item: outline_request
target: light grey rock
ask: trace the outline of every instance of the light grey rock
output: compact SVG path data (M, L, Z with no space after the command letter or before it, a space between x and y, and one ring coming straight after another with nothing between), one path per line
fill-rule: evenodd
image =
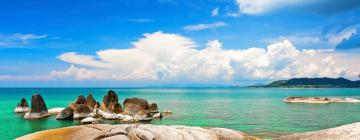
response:
M316 104L320 104L337 103L360 103L360 101L359 99L351 98L344 98L326 97L289 97L285 99L284 98L283 102L288 103L303 103Z
M273 139L274 140L359 140L360 138L360 122L359 122L351 124L345 125L343 125L338 127L326 129L318 131L315 131L303 133L298 133Z

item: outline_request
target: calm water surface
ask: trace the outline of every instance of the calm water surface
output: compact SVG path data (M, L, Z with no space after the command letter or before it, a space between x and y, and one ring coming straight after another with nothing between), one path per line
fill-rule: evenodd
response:
M235 129L256 136L264 138L270 138L297 132L303 132L322 129L355 122L360 121L360 104L343 103L341 104L286 104L281 101L288 96L316 96L339 97L347 97L360 98L360 89L261 89L239 88L203 88L199 89L189 88L181 88L179 89L114 89L117 93L121 102L128 97L133 97L144 98L151 102L156 102L161 110L171 110L173 114L161 120L154 120L150 122L153 124L202 126L221 127ZM80 121L58 121L53 117L40 120L24 120L21 115L12 112L21 97L25 97L30 104L32 93L40 93L46 101L48 108L59 107L65 107L71 102L75 100L78 95L92 93L97 101L102 101L102 98L109 89L103 88L0 88L0 133L1 139L13 139L25 134L48 129L74 125L78 125Z

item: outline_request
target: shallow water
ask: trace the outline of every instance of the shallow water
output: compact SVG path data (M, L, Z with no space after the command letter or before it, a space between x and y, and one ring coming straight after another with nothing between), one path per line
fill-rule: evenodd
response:
M281 101L288 96L316 96L339 97L347 97L360 98L360 89L297 89L231 88L201 88L149 89L139 88L137 89L114 89L117 93L121 102L128 97L133 97L144 98L151 102L156 102L160 110L171 110L173 114L161 120L154 120L149 123L154 124L202 126L232 128L256 136L264 138L270 138L297 132L303 132L322 129L355 122L360 121L360 104L345 103L331 104L286 104ZM13 139L25 134L48 129L74 125L78 125L80 121L58 121L53 117L40 120L24 120L20 114L13 113L13 109L15 108L21 97L25 97L30 105L32 93L40 93L46 101L48 108L59 107L65 107L76 98L80 94L86 95L92 92L97 101L102 101L102 98L109 89L103 88L0 88L0 133L1 139ZM118 123L110 121L107 123Z

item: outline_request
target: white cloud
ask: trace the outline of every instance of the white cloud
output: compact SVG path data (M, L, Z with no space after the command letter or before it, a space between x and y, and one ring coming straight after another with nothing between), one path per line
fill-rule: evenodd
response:
M144 18L136 18L132 19L127 20L131 22L145 23L154 22L154 19Z
M201 30L210 29L222 27L226 26L228 25L224 22L215 22L213 23L205 24L189 25L184 27L185 30L195 31L197 30Z
M334 46L338 45L340 43L345 39L349 39L352 35L357 34L357 29L355 28L346 28L340 32L336 34L335 33L331 34L327 34L326 36L328 39L329 43L333 45Z
M266 80L285 79L295 77L337 77L344 76L352 79L360 69L353 66L360 57L359 55L351 58L333 53L323 52L315 50L298 50L289 40L285 40L271 44L265 48L251 48L240 50L223 49L221 41L215 40L209 41L204 49L197 49L195 42L188 38L175 34L168 34L160 32L156 32L151 34L144 34L144 37L133 43L134 48L122 49L109 49L96 52L96 56L85 55L72 52L60 55L59 59L72 64L67 70L62 71L60 70L51 72L52 77L67 79L83 80L94 79L109 80L132 81L176 82L222 83L231 82L238 82L242 80Z
M43 39L47 37L47 36L45 33L44 35L28 34L14 33L16 34L0 34L0 47L18 47L24 45L28 45L30 41L34 40Z
M240 13L245 14L253 15L265 13L274 10L288 6L290 6L307 2L308 1L300 0L236 0L236 4L238 5Z
M211 13L212 16L218 16L219 14L219 7L218 7L214 9L213 9Z

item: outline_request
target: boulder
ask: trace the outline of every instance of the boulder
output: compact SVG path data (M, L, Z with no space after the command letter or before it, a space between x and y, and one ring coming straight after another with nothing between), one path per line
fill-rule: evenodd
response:
M19 113L25 113L30 111L30 108L25 98L22 98L15 109L14 108L14 112Z
M95 99L93 98L92 94L89 94L86 99L85 103L92 111L97 103Z
M298 133L280 137L281 138L276 138L272 140L359 140L360 136L360 122L359 122L351 124L345 125L344 125L333 128L326 129L318 131L315 131L303 133Z
M41 95L37 94L36 94L32 96L31 104L31 108L30 112L27 112L24 116L25 119L38 119L42 118L47 117L49 116L47 108L44 100Z
M90 109L87 105L83 104L75 104L73 109L74 109L73 115L73 119L81 119L91 116L92 111Z
M179 126L152 125L148 124L123 124L119 125L99 124L95 124L91 125L86 125L76 126L54 129L47 130L34 133L30 134L17 138L18 140L39 139L45 139L52 140L59 139L59 135L62 139L71 140L86 139L109 140L113 139L126 140L192 140L251 140L252 138L246 134L238 131L229 129L221 128L215 128L207 129L199 127Z
M75 102L75 104L85 104L86 100L84 96L83 95L79 95L81 96L78 96Z
M158 107L156 103L152 103L149 105L150 111L154 112L158 112Z
M103 110L106 110L110 103L111 102L118 102L118 97L116 93L112 90L111 90L109 91L108 91L107 95L104 96L102 106Z
M73 108L69 107L68 107L64 109L57 115L56 119L58 120L73 119L73 112L74 112Z
M91 117L87 117L81 120L82 125L83 124L93 123L97 121L95 118Z
M158 118L162 119L163 117L162 113L157 113L153 115L152 118Z
M121 113L123 111L121 106L122 105L118 103L118 97L116 93L114 91L110 90L107 94L107 95L104 96L103 101L100 107L100 109L98 109L98 114L102 116L103 118L108 119L119 119L119 113ZM96 107L100 106L97 103Z
M58 115L61 111L65 109L65 108L58 107L56 108L52 108L48 110L48 113L51 115Z
M128 98L124 101L123 106L124 104L124 111L126 114L135 115L137 114L143 116L149 116L150 109L147 100L138 98Z
M107 110L108 112L115 113L117 114L122 112L122 108L121 105L117 102L110 102L110 103Z

